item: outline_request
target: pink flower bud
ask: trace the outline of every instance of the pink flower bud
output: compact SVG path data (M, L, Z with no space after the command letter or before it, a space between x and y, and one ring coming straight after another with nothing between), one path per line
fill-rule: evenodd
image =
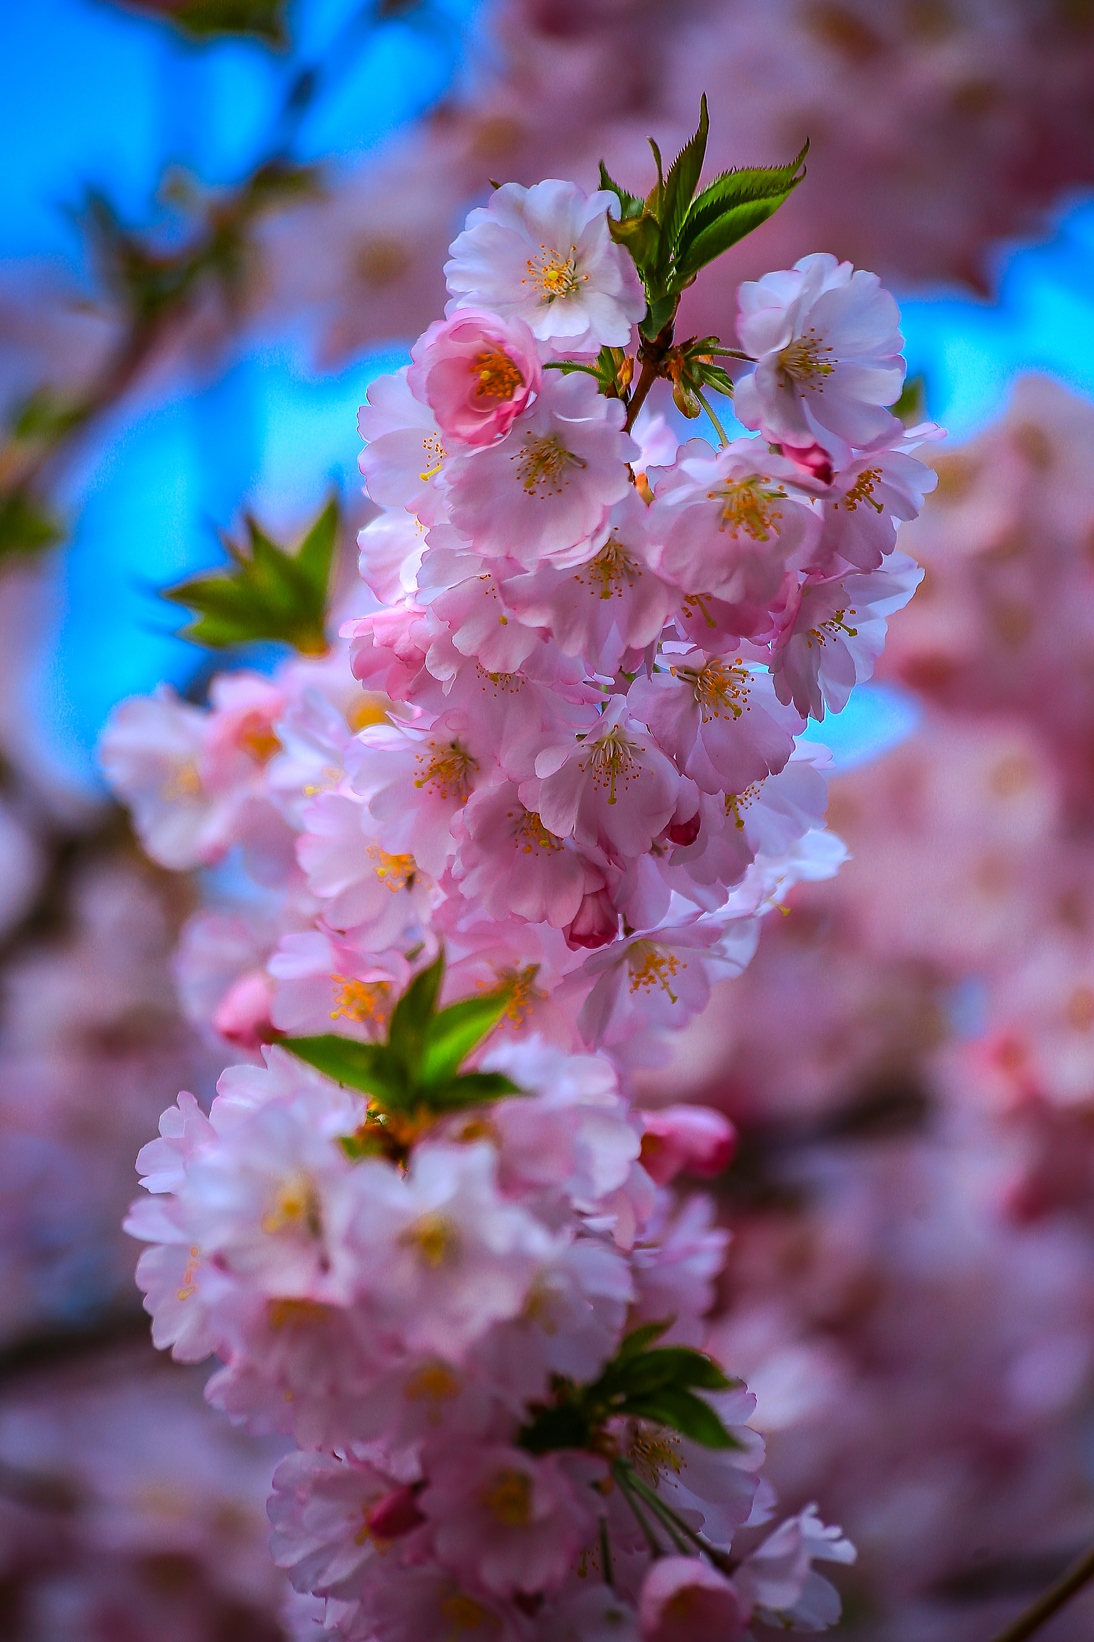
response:
M241 1049L254 1051L264 1044L275 1040L278 1034L271 1021L272 983L265 971L250 971L239 978L222 998L212 1019L213 1028L229 1042Z
M564 933L568 945L573 949L585 948L592 949L599 948L614 940L618 933L619 917L606 889L602 888L584 894L577 913Z
M715 1177L726 1168L734 1155L737 1139L736 1130L728 1118L717 1110L702 1105L675 1105L640 1113L645 1124L640 1161L657 1185L669 1184L681 1170L703 1178Z
M386 1495L368 1512L367 1521L370 1532L378 1539L393 1540L409 1532L427 1520L417 1505L417 1496L420 1491L420 1485L404 1485L394 1489Z
M666 830L668 839L672 844L685 847L695 842L701 828L701 815L698 809L693 816L683 821L673 821Z
M513 423L539 389L542 375L534 338L525 323L515 318L507 321L485 311L468 308L430 326L412 350L412 362L407 379L413 393L432 408L442 434L472 447L491 445L507 433Z
M728 1579L697 1558L665 1557L655 1562L644 1579L639 1602L639 1618L643 1642L734 1642L745 1634L746 1616L736 1591Z
M784 441L782 445L783 454L791 459L800 467L823 484L830 484L833 476L833 465L831 456L827 450L816 441L804 446L792 446Z

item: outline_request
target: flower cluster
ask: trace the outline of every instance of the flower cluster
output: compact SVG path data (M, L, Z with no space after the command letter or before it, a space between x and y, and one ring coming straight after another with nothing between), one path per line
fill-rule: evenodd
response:
M697 136L644 202L610 181L593 196L566 182L500 186L450 247L448 312L415 343L408 368L376 381L361 412L362 472L379 513L360 534L361 572L374 606L342 623L343 650L259 676L221 676L205 710L164 695L122 704L104 741L104 763L154 857L175 868L216 860L234 845L266 895L261 912L200 914L179 960L193 1017L251 1057L225 1073L209 1115L183 1094L139 1160L148 1194L130 1215L155 1341L187 1362L220 1355L208 1396L237 1421L291 1434L301 1448L275 1476L273 1549L329 1636L400 1642L469 1631L497 1637L738 1637L754 1617L809 1630L833 1623L840 1604L812 1562L852 1560L853 1548L809 1510L731 1551L735 1531L770 1519L749 1392L700 1349L725 1241L702 1198L676 1205L668 1189L678 1173L717 1174L732 1152L732 1127L704 1109L634 1110L627 1083L753 954L761 916L799 879L830 876L844 849L824 828L827 754L804 733L874 668L890 613L908 600L921 574L894 542L934 479L891 406L904 380L896 306L875 277L821 254L741 289L737 352L712 336L676 343L673 322L683 286L737 234L743 204L732 174L697 194L706 109ZM748 222L774 209L796 182L795 167L746 175ZM676 443L668 388L684 416L707 415L717 439ZM709 396L733 393L744 437L726 438Z

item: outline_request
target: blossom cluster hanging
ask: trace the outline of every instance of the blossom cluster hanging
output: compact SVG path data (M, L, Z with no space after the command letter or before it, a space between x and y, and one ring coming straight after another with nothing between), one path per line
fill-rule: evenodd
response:
M280 1466L270 1507L274 1554L301 1594L300 1634L389 1642L442 1638L730 1640L756 1620L810 1631L835 1622L840 1602L812 1562L852 1560L853 1548L809 1509L774 1528L748 1390L701 1349L725 1242L705 1198L673 1199L677 1174L716 1175L732 1156L731 1126L706 1108L633 1109L626 1083L753 953L759 920L797 879L830 876L844 849L824 828L826 752L804 736L808 720L841 709L882 650L886 616L909 599L921 574L894 542L934 481L895 414L904 374L896 305L874 276L820 254L740 289L736 347L672 334L680 294L703 267L773 211L800 178L797 166L725 174L699 193L706 109L698 134L646 198L554 180L498 187L451 246L448 311L413 346L410 367L374 382L360 416L366 489L381 511L360 534L361 574L373 600L327 656L215 679L206 710L164 693L122 704L104 740L104 764L154 858L182 870L237 847L266 896L260 911L199 914L185 939L179 973L192 1013L250 1058L224 1073L209 1115L184 1093L138 1161L146 1189L128 1228L150 1244L137 1269L157 1342L186 1362L220 1356L208 1397L238 1422L292 1434L301 1450ZM656 401L669 388L684 417L706 415L716 437L678 443ZM744 437L727 438L710 399L731 394Z

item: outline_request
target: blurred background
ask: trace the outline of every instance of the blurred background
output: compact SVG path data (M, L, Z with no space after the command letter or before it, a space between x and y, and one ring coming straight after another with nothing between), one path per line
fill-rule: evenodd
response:
M983 1642L1094 1538L1094 4L1078 0L38 0L0 6L0 927L0 1636L34 1642L288 1642L292 1615L265 1549L264 1499L277 1448L243 1437L205 1409L197 1373L155 1358L131 1276L137 1250L120 1233L137 1151L181 1086L207 1097L230 1052L181 1017L171 959L186 917L239 891L219 868L191 880L161 873L141 857L97 773L94 742L113 703L166 679L199 700L217 661L175 636L179 613L157 591L225 558L221 538L251 509L278 540L293 541L333 490L343 504L345 580L360 520L355 413L367 386L441 309L444 249L492 178L595 177L598 158L636 190L648 184L647 134L679 146L709 93L712 167L785 161L810 137L810 177L785 208L693 290L684 328L731 332L735 284L820 248L879 271L902 301L909 364L928 414L948 427L936 494L900 544L926 565L926 583L892 628L880 673L822 733L837 757L830 818L853 852L838 880L794 890L786 917L769 919L755 963L689 1032L647 1098L699 1098L727 1109L742 1134L738 1158L717 1187L734 1238L714 1345L756 1388L776 1486L790 1510L814 1498L862 1547L844 1582L848 1637L871 1642ZM1090 1599L1045 1629L1046 1642L1080 1642L1094 1633ZM264 646L228 664L269 667L278 653Z

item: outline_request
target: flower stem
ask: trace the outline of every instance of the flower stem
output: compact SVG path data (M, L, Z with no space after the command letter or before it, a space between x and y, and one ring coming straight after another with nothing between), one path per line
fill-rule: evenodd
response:
M662 363L673 343L675 314L662 329L653 341L642 341L638 353L642 366L638 382L628 403L627 414L624 426L626 431L630 431L645 400L654 382L662 373Z
M1094 1577L1094 1548L1092 1548L1067 1571L1060 1579L994 1638L992 1642L1024 1642L1054 1615Z
M697 1549L725 1574L732 1573L737 1565L736 1561L711 1543L693 1529L651 1489L633 1471L630 1476L631 1485L643 1500L655 1513L663 1525L676 1537L677 1531L690 1539Z
M606 1518L602 1515L599 1520L599 1541L601 1557L602 1571L605 1582L610 1589L614 1589L614 1577L610 1541Z
M713 425L721 447L724 447L730 442L722 425L710 404L701 391L695 389L695 396Z
M636 1521L646 1540L652 1556L659 1559L664 1553L662 1547L654 1532L631 1487L631 1481L624 1466L613 1465L612 1473L626 1500Z

